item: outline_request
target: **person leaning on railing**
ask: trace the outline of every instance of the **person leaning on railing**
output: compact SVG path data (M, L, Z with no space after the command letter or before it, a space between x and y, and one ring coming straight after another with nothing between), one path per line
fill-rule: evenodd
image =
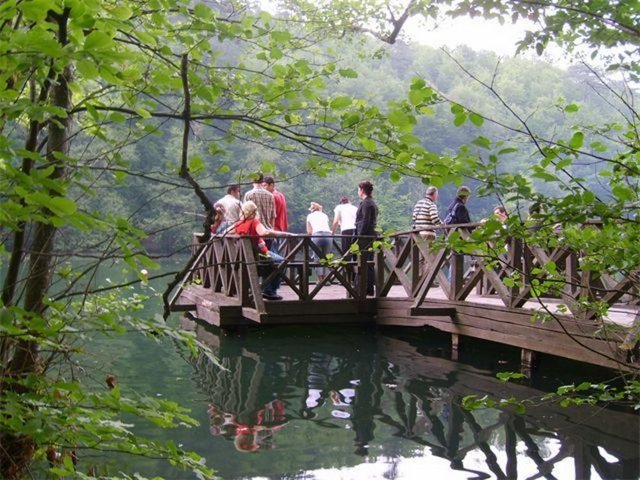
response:
M260 258L267 259L273 264L271 270L264 276L268 276L275 267L275 264L281 263L284 259L278 254L268 250L263 237L267 236L282 235L291 235L287 232L281 232L265 227L260 220L256 204L252 201L246 201L242 206L242 214L240 220L234 224L229 233L252 237L256 249ZM263 282L262 289L262 297L268 300L281 300L282 296L278 295L277 292L282 280L282 274L277 274L274 278L267 282Z

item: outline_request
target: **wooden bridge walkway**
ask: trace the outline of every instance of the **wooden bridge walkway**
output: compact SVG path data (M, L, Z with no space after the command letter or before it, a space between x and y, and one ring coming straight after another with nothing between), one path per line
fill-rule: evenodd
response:
M320 252L309 235L284 238L281 253L286 260L270 269L255 256L251 238L214 237L204 244L194 237L194 251L189 271L171 303L173 311L188 311L201 320L223 328L242 325L313 324L373 322L382 325L435 328L452 334L452 346L455 353L461 335L522 348L523 368L529 367L537 351L625 371L637 371L640 367L637 338L640 325L638 281L603 276L594 280L589 272L579 271L579 253L564 248L546 249L513 241L493 257L453 254L446 246L427 241L414 231L392 236L388 244L375 240L373 255L342 255L335 242L335 255L323 263L329 270L322 283L315 281L314 271L322 264L317 260ZM259 273L267 280L277 274L282 276L281 302L262 299ZM538 298L535 285L550 280L559 285L553 297ZM585 309L584 299L595 300L609 307L606 317ZM367 296L364 279L368 267L374 270L376 296ZM558 270L552 279L539 267L554 261ZM468 235L466 228L456 227L462 236ZM510 282L515 276L523 281Z

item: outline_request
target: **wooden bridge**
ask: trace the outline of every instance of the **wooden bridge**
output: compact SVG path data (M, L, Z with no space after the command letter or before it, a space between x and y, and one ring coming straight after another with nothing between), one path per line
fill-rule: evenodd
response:
M474 337L521 348L523 368L529 368L536 352L544 353L626 371L637 371L640 367L637 338L640 327L640 297L636 281L605 276L594 279L591 272L580 270L580 253L561 247L551 249L528 245L515 239L492 258L453 253L449 247L426 239L416 231L395 234L384 242L375 240L373 255L351 255L339 251L340 236L335 236L333 257L319 262L321 253L309 235L282 237L280 251L285 260L266 274L264 263L256 256L251 237L215 236L203 244L195 234L193 254L187 274L171 302L172 311L188 311L201 320L223 328L241 325L311 324L373 322L382 325L434 328L451 333L453 352L457 351L460 336ZM535 287L549 278L542 267L550 262L557 264L553 282L563 284L553 297L540 298ZM282 275L281 301L264 301L260 287L260 273L266 281L277 275ZM586 298L610 306L605 317L584 307ZM373 268L376 296L366 296L366 268ZM315 269L326 266L329 273L320 281L315 281ZM467 239L470 231L461 225L452 228ZM522 281L513 282L515 275Z

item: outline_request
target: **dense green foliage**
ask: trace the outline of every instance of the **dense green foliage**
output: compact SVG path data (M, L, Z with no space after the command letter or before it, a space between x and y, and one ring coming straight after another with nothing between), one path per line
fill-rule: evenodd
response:
M363 96L366 101L383 108L397 95L408 90L416 78L424 79L443 100L432 106L433 113L418 117L412 133L425 148L440 155L455 154L460 145L470 144L478 135L488 138L501 136L510 122L508 114L490 93L479 84L470 84L468 73L460 67L468 64L472 74L480 79L493 79L495 89L511 107L527 114L530 127L548 138L562 134L571 135L571 126L594 117L613 123L620 116L607 102L611 95L596 96L591 86L598 81L595 74L583 66L577 65L564 70L533 59L500 59L493 53L472 51L464 46L450 53L413 43L398 43L385 48L380 59L362 58L356 45L344 48L341 62L353 66L358 78L342 78L332 89L343 98ZM309 201L320 202L329 213L343 194L357 202L356 185L362 178L371 177L381 212L381 227L385 230L406 230L410 228L411 211L416 200L423 194L424 186L422 179L431 180L431 176L412 175L394 176L394 166L382 168L376 162L364 162L355 167L340 159L305 164L306 158L293 152L280 152L258 145L230 144L214 155L206 152L207 144L199 135L193 139L192 151L199 150L207 171L197 179L213 201L225 194L226 185L236 182L248 184L247 175L263 168L276 176L279 188L288 197L291 231L303 232ZM121 153L129 163L128 171L147 175L115 186L109 179L99 191L94 203L112 214L131 218L132 223L147 232L146 247L157 253L168 253L183 249L188 245L191 230L201 230L203 221L197 216L184 213L205 214L204 208L190 192L190 187L171 180L173 159L179 156L180 134L168 126ZM457 127L452 123L453 115L445 98L463 104L495 121L478 126L467 124ZM475 220L487 217L500 199L489 191L487 196L473 199L470 208ZM527 151L513 153L501 166L503 171L516 171L530 168L535 161ZM601 165L593 164L576 169L595 192L604 191L597 175ZM562 189L538 180L535 189L545 195L562 195ZM456 188L451 183L443 186L440 206L444 211ZM482 183L470 177L465 181L480 190ZM564 111L567 105L581 105L578 111ZM514 203L509 210L516 211L518 206Z
M168 253L188 247L190 231L199 225L185 211L207 214L227 183L248 182L256 169L275 173L290 201L292 220L298 230L310 199L332 207L340 195L353 194L357 180L374 175L383 228L406 229L410 209L426 184L436 184L450 195L454 186L467 181L487 202L476 202L478 219L498 200L520 215L532 201L542 201L546 208L540 230L523 229L516 214L502 233L537 242L557 242L551 226L562 222L567 246L579 249L595 274L612 274L636 280L640 259L638 211L639 145L633 83L637 78L638 12L634 2L497 2L491 1L283 2L281 16L258 11L241 2L66 0L12 0L0 5L0 226L3 287L0 309L0 405L0 476L21 479L31 467L59 475L105 474L74 463L78 449L112 450L137 455L158 455L205 478L213 475L197 456L180 450L176 445L146 441L130 431L123 414L163 427L193 424L178 405L122 391L110 378L98 381L76 365L75 357L83 353L83 340L97 333L119 334L131 328L153 338L168 335L195 350L207 351L190 336L141 311L145 299L101 278L102 263L123 262L133 282L147 281L145 270L157 267L145 248ZM449 55L396 42L408 16L423 15L427 22L449 10L452 15L469 13L500 18L528 18L542 23L520 45L541 52L555 40L570 51L583 41L598 60L605 47L617 47L609 69L627 77L612 77L580 66L564 71L521 60L502 61L464 49ZM454 238L456 248L473 251L499 229L490 221L467 244ZM603 221L601 229L584 232L580 223L592 217ZM588 100L585 84L601 99Z

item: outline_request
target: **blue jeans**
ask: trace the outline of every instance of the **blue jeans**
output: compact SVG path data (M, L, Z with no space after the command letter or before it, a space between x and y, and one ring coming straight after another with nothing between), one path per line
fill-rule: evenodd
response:
M282 281L282 274L278 273L274 278L267 282L263 282L262 287L263 293L270 295L275 295ZM267 254L273 262L274 266L265 276L265 277L269 276L279 263L283 262L284 258L277 254L271 251L268 251Z
M315 245L317 246L321 253L319 260L325 258L331 249L332 241L331 237L332 233L330 232L317 232L312 235L312 239ZM326 266L318 267L318 275L326 276L328 269ZM314 254L315 258L318 256Z

